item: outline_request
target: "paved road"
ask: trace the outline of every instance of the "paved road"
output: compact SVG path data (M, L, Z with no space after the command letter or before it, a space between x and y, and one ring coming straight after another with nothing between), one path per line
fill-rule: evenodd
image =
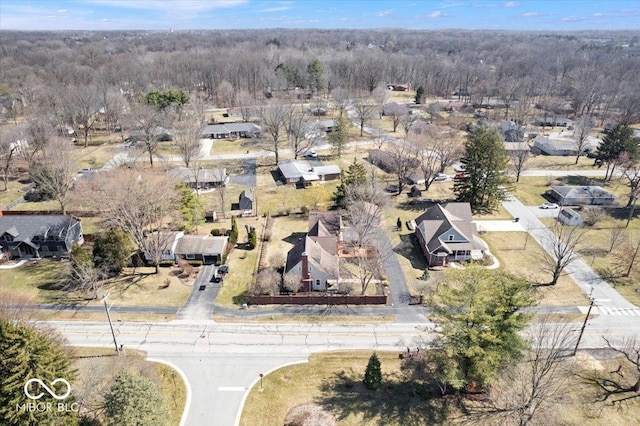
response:
M178 310L177 317L180 320L186 320L197 321L210 319L213 312L217 295L222 284L211 282L211 279L215 274L217 267L213 265L203 265L200 269L199 273L193 285L192 291L185 304Z
M610 315L640 316L640 309L629 302L596 273L582 260L578 258L564 269L574 280L577 284L587 295L591 294L595 300L595 304L601 314ZM519 217L521 226L551 255L555 239L553 232L542 223L535 214L535 210L523 205L519 200L512 198L502 204L506 210L515 217Z

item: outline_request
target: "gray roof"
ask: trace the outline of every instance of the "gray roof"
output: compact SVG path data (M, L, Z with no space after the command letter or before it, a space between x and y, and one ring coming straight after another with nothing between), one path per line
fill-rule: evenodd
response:
M175 253L180 255L189 254L200 254L207 255L222 254L224 251L227 243L228 237L224 236L208 236L186 235L180 238L176 246Z
M187 183L196 183L196 170L197 172L197 183L209 183L213 182L216 183L225 182L227 176L225 168L219 169L209 169L203 168L195 170L190 168L180 167L169 170L170 175L171 174L181 181Z
M432 253L439 251L450 253L456 250L487 250L486 244L479 238L476 225L472 221L471 207L469 203L447 203L443 205L438 204L428 209L421 215L415 219L416 225L416 231L421 233L426 244L427 249ZM446 240L442 238L446 234L455 235L453 240Z
M301 177L306 180L319 180L319 176L315 173L311 167L304 163L298 160L290 159L278 163L278 166L283 176L287 179L300 179Z
M8 215L0 216L0 236L6 233L10 234L14 239L14 241L23 241L29 244L33 245L32 240L36 237L45 238L53 236L65 241L69 232L74 241L78 241L82 231L78 219L72 216L66 215Z
M233 122L229 123L208 125L202 130L201 134L228 134L236 132L258 133L262 130L257 124L248 122Z
M575 199L586 198L590 199L597 198L606 198L615 199L616 196L612 193L599 186L555 186L553 185L549 187L564 198L570 198Z
M323 175L334 174L340 174L341 170L339 166L335 165L324 165L322 166L317 166L313 167L313 171L319 176Z
M253 190L245 190L240 193L239 199L241 199L245 198L252 201L254 200L254 194Z

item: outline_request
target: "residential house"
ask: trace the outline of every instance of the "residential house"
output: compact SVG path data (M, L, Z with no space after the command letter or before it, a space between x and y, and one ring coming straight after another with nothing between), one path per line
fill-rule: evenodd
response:
M582 224L583 220L579 213L574 210L570 208L564 208L560 210L557 219L558 221L565 225L574 226L578 226Z
M415 234L429 266L446 266L451 262L455 262L482 259L489 247L479 238L476 224L472 222L472 215L469 203L459 203L438 204L429 208L415 220Z
M253 190L245 190L240 193L239 198L239 210L251 212L253 211L253 207L255 195Z
M201 135L203 138L216 139L228 139L251 138L255 138L260 135L261 129L257 124L248 122L233 122L229 123L208 125L202 130Z
M202 261L203 265L221 263L227 247L228 241L228 236L217 236L185 235L179 239L175 249L176 259L197 260Z
M318 121L310 123L310 127L319 132L323 132L328 133L334 130L337 126L337 121L335 120L318 120Z
M387 89L393 91L409 91L411 86L410 84L401 84L389 83L391 84L387 84Z
M568 128L573 126L573 122L569 119L564 117L545 116L543 117L535 117L534 122L535 125L538 126L560 127L564 127Z
M298 160L291 159L280 162L278 165L279 170L286 184L300 184L305 186L313 182L335 180L340 178L341 174L341 169L336 165L329 165L312 167L308 163Z
M505 142L518 142L522 140L524 136L524 130L523 132L522 127L513 121L504 120L500 123L499 130Z
M154 243L148 242L149 246L156 246L160 252L160 261L176 261L176 247L179 240L184 236L184 232L180 231L155 231L147 235L147 238L152 239ZM145 259L149 262L153 260L153 257L148 253L144 253Z
M197 168L195 169L183 167L179 167L170 170L169 173L176 177L180 181L184 183L189 187L195 189L206 189L224 186L228 183L229 177L227 176L225 168L219 169L215 169Z
M557 140L552 140L543 136L537 136L534 140L532 151L535 153L556 156L574 156L578 154L578 143L571 139ZM597 144L592 141L587 141L583 144L582 153L589 152L597 147Z
M384 105L382 109L382 116L402 116L411 114L411 109L405 105L400 104L396 102L391 102Z
M82 226L78 218L67 215L38 215L22 214L14 215L0 215L0 248L3 252L7 252L9 257L22 259L52 257L68 257L73 243L83 244L84 240Z
M339 258L344 252L344 232L348 232L343 225L341 215L335 211L325 212L311 211L309 215L309 230L306 236L300 239L288 253L285 268L285 274L292 274L300 277L302 284L301 291L323 291L333 282L339 278Z
M561 205L610 205L615 202L616 196L612 193L599 186L553 186L553 184L548 192L549 196Z

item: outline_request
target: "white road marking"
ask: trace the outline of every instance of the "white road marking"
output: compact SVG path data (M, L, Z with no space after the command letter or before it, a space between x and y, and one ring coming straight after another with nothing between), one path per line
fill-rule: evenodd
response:
M247 390L245 387L228 387L220 386L222 387L218 387L218 391L237 392L243 392Z

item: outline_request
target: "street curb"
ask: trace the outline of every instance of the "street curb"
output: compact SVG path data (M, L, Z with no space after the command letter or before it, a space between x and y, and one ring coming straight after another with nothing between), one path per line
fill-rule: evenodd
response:
M241 418L245 403L249 393L261 378L259 377L254 380L246 390L244 394L240 403L240 406L235 419L234 426L239 426ZM265 372L263 375L266 376L278 369L285 367L309 362L308 356L306 360L294 361L286 363Z
M178 372L185 384L186 390L186 397L185 406L181 418L180 422L180 426L185 426L191 403L191 387L189 382L186 376L182 370L175 365L167 361L156 358L147 358L148 361L155 362L166 365Z

